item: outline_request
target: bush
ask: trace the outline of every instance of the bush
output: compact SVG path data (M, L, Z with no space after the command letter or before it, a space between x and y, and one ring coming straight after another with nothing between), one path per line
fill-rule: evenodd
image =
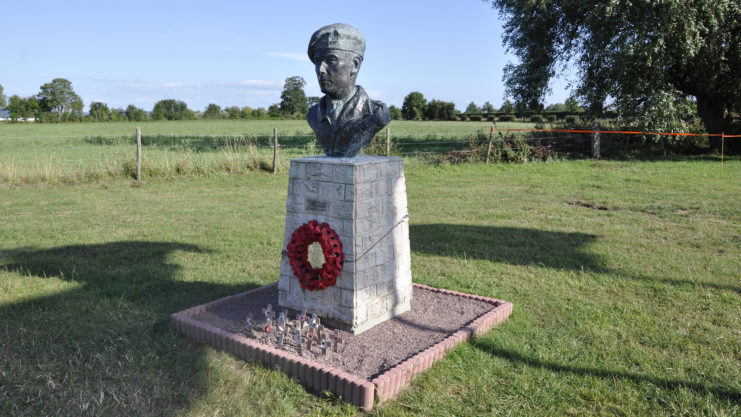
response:
M553 123L556 121L556 115L550 114L552 115L547 115L547 118L548 122L552 124Z
M471 115L470 117L469 115L469 120L472 121L480 121L482 120L482 116L480 115Z
M536 115L538 114L530 116L530 122L535 123L543 123L543 117L540 115Z
M565 122L568 124L572 125L578 123L579 121L579 120L578 116L572 115L567 115L565 118Z
M494 115L489 115L488 117L487 115L487 120L493 122L497 121L496 120L496 116Z
M464 121L468 120L467 115L463 113L462 113L458 115L460 121Z
M498 121L503 122L510 122L514 120L514 115L502 115L498 117Z

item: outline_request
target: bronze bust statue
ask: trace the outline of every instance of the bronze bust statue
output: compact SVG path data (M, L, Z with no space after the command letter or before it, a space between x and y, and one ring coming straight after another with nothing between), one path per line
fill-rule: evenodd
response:
M377 132L390 122L389 110L384 103L370 99L364 89L354 83L362 62L365 49L365 39L357 29L347 24L337 23L320 28L311 37L308 48L308 56L314 64L321 91L326 95L308 111L307 120L328 157L354 157L366 145Z

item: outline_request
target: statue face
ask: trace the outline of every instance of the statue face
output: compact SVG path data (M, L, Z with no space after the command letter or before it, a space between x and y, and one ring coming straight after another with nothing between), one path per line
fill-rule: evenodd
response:
M354 89L355 85L355 81L361 62L360 58L350 53L346 53L343 51L328 49L321 49L316 51L314 58L316 72L321 91L333 99L339 99L346 98Z

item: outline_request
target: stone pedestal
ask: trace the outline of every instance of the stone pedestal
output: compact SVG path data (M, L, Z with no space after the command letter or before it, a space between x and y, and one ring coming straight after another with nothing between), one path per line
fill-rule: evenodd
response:
M292 160L290 168L283 249L287 246L294 229L311 220L326 222L339 234L345 259L342 272L334 286L322 291L302 290L285 256L281 262L279 285L279 303L282 308L298 311L305 309L320 316L324 322L357 334L410 309L412 287L406 192L402 159L394 157L360 156L349 158L313 157Z

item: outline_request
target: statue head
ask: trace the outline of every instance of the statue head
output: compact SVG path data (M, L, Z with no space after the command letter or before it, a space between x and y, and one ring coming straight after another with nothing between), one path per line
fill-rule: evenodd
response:
M362 34L355 28L349 25L341 23L337 23L319 28L311 37L308 48L308 56L314 64L321 91L333 99L345 99L354 91L356 78L363 60L365 48L365 40Z

